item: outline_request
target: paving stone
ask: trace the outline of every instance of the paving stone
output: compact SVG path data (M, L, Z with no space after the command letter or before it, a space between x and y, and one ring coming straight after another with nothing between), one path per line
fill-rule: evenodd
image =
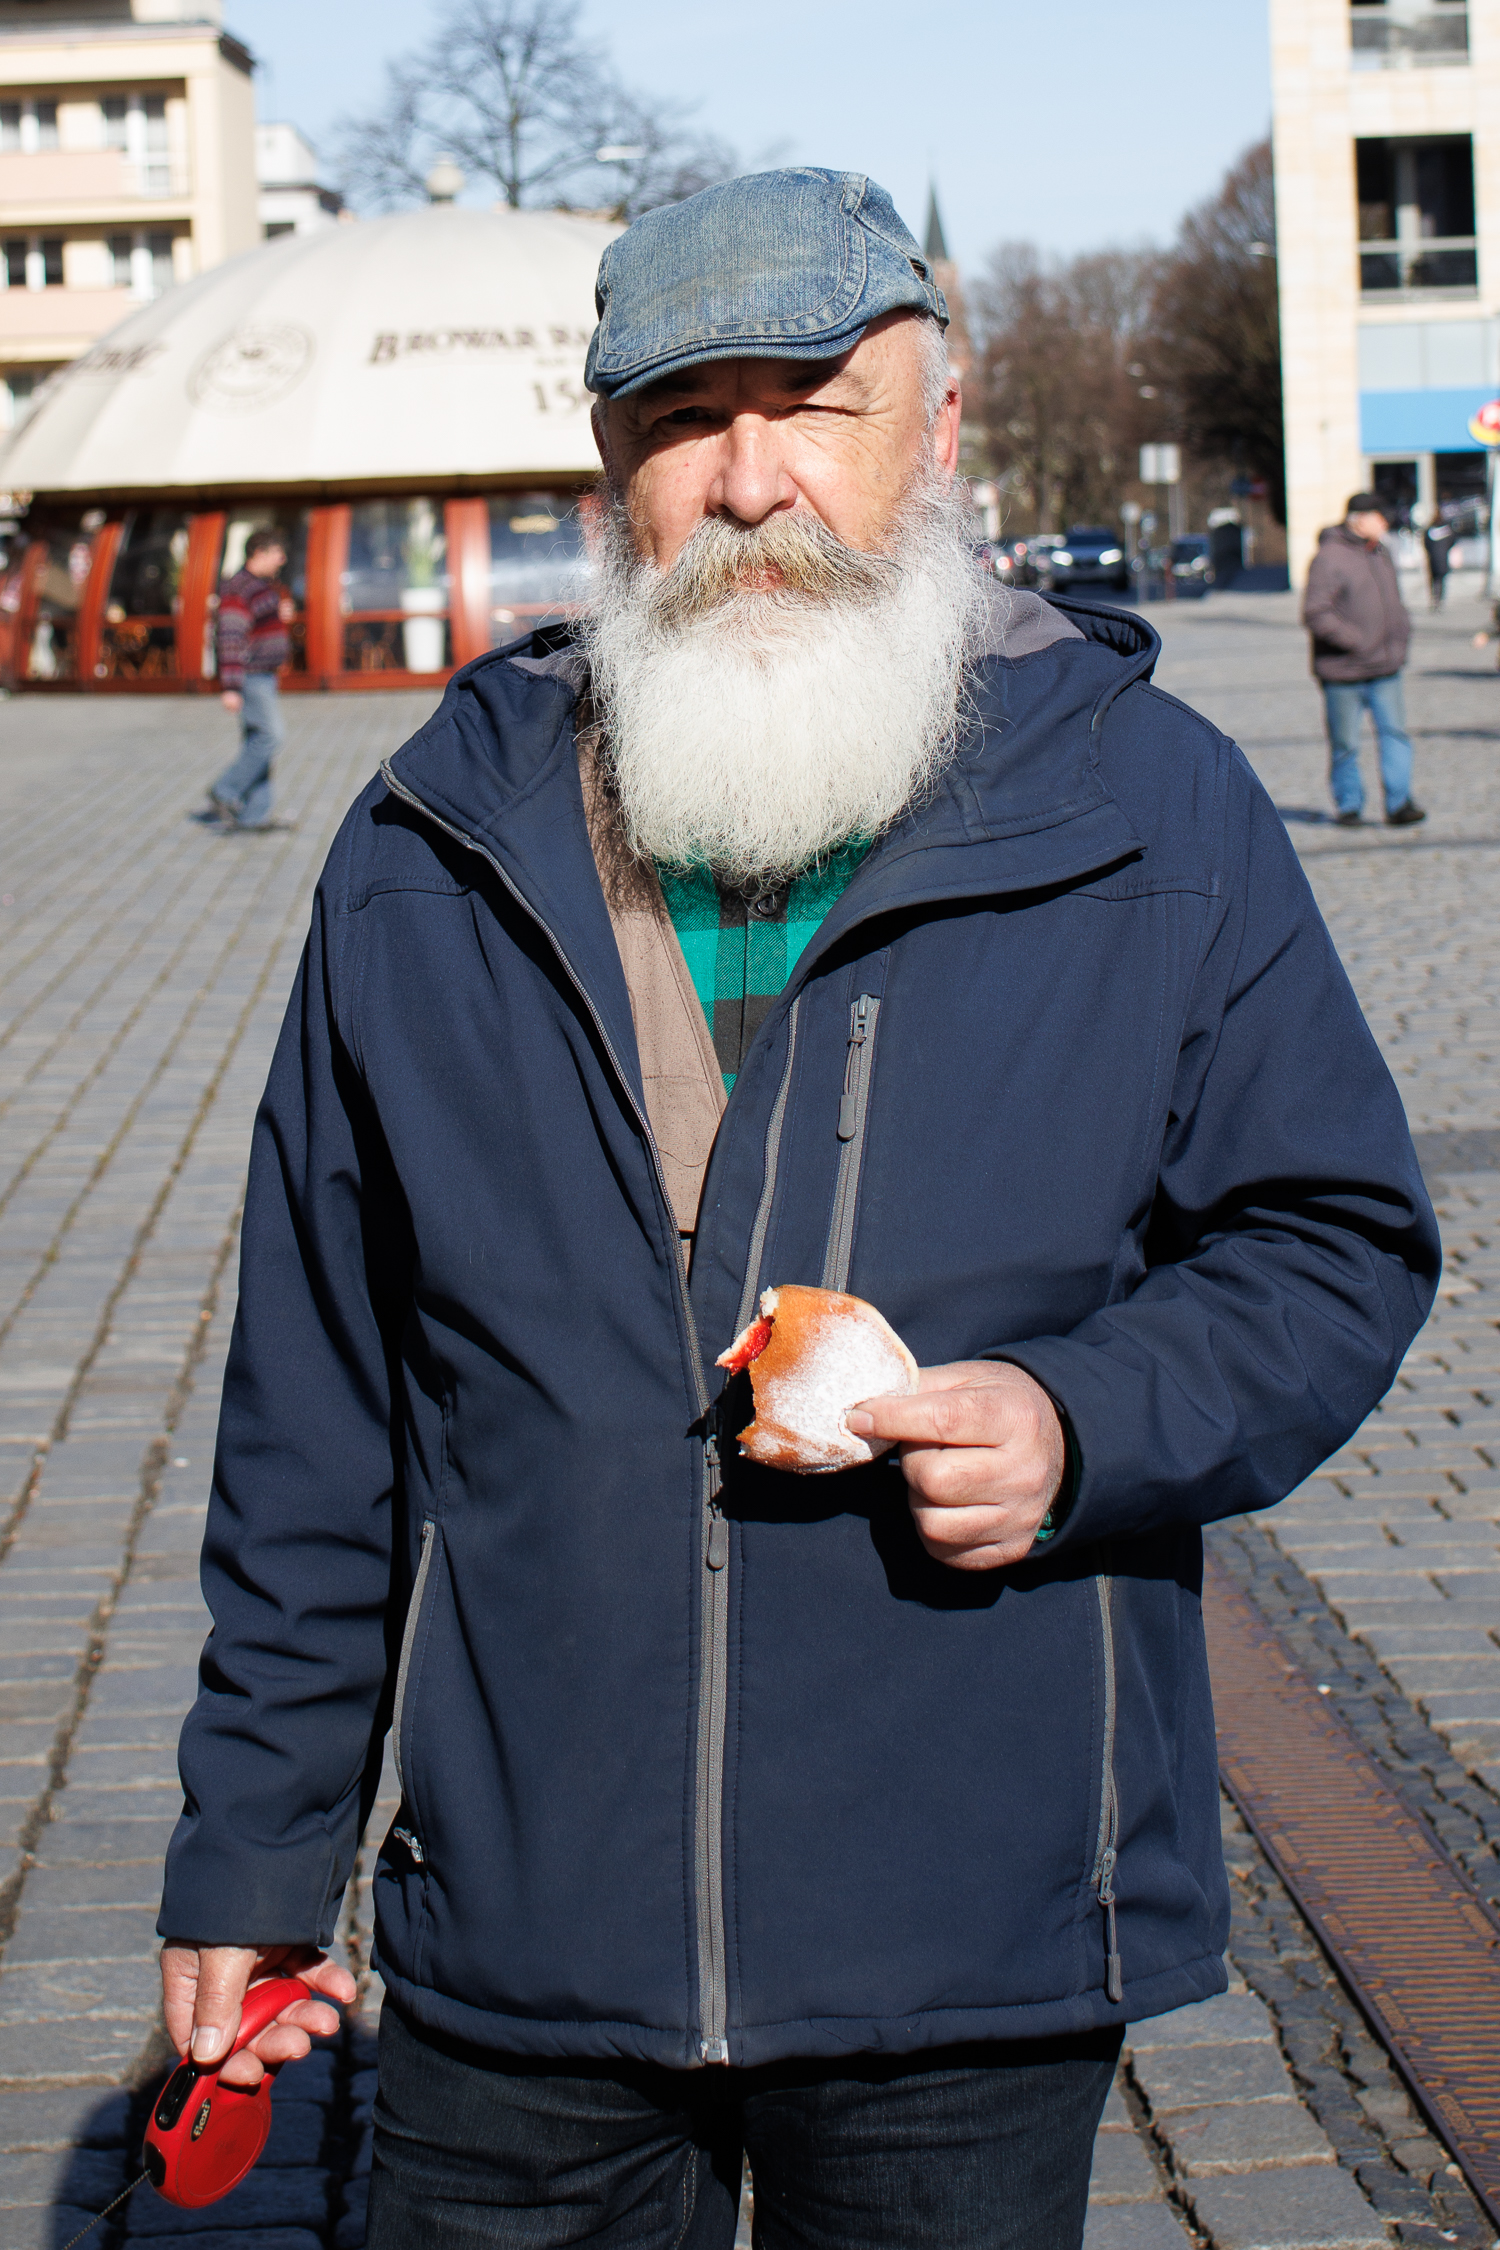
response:
M1210 2238L1215 2250L1389 2250L1389 2235L1349 2174L1333 2167L1306 2167L1189 2181L1185 2187L1194 2217Z
M128 2174L124 2146L114 2149L82 2148L43 2153L0 2154L0 2209L7 2212L30 2205L60 2202L90 2210L101 2210L124 2185Z
M1164 2047L1134 2054L1131 2068L1155 2114L1216 2103L1242 2104L1285 2099L1291 2092L1291 2083L1276 2047L1266 2041Z
M1089 2189L1090 2201L1114 2203L1146 2200L1159 2197L1161 2189L1156 2170L1138 2134L1101 2134L1096 2141Z
M1173 2166L1182 2177L1257 2170L1268 2166L1333 2163L1334 2152L1318 2124L1289 2092L1285 2100L1233 2102L1197 2109L1176 2110L1163 2117L1162 2128L1171 2146Z
M6 2250L57 2250L90 2225L97 2214L79 2207L59 2205L36 2205L6 2212L5 2223Z
M126 2091L55 2087L37 2091L9 2091L0 2096L0 2147L7 2153L88 2148L124 2148L128 2135L131 2096Z
M1253 1995L1243 1992L1222 1994L1129 2027L1126 2041L1131 2053L1143 2055L1159 2049L1214 2044L1273 2041L1274 2033L1266 2006Z
M1188 2250L1190 2238L1169 2204L1164 2201L1154 2204L1112 2205L1090 2204L1083 2241L1083 2250ZM359 2250L359 2244L351 2244L349 2250Z

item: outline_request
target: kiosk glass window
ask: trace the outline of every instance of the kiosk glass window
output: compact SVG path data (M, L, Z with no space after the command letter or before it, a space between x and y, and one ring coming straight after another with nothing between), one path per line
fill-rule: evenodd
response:
M36 534L47 548L36 582L35 606L29 641L23 657L24 678L37 681L68 681L76 678L78 616L91 566L93 541L103 519L101 512L92 510L81 516L73 514L43 524Z
M348 556L342 587L344 669L351 672L440 673L452 663L449 623L449 580L442 500L420 497L369 501L351 506Z
M499 646L533 629L542 620L570 614L584 598L588 569L579 504L574 494L543 491L492 496L489 503L490 557L490 645Z
M189 538L188 516L179 510L157 508L132 511L126 521L109 588L101 646L100 675L123 679L153 679L177 675L175 622L182 571L186 561Z

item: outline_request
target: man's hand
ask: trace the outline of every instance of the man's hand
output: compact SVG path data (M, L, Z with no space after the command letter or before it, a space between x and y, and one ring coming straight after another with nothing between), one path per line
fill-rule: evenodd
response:
M1060 1491L1066 1456L1062 1426L1049 1395L1024 1371L1010 1364L975 1361L922 1369L916 1393L870 1399L846 1416L848 1428L858 1436L897 1440L912 1512L921 1541L936 1559L959 1570L987 1570L1019 1562L1029 1553L1036 1532Z
M310 2034L328 2035L339 2029L336 2009L312 1997L317 1992L348 2005L357 1997L353 1976L312 1947L199 1946L168 1941L160 1952L166 2031L179 2054L210 2065L229 2051L237 2034L244 1998L250 1983L272 1973L299 1976L309 1988L308 1998L290 2005L222 2071L222 2082L248 2088L257 2084L269 2066L303 2058L310 2050Z
M238 691L230 689L222 692L221 699L222 704L226 711L232 713L237 713L243 708L243 695Z

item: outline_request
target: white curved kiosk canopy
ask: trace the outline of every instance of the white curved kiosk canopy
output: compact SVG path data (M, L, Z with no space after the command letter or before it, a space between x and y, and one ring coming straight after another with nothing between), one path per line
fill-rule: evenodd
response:
M33 493L159 495L214 490L348 490L415 480L450 490L498 476L585 475L597 467L583 377L598 260L617 228L604 221L554 213L435 206L282 239L226 262L130 316L47 384L35 410L0 456L0 485Z

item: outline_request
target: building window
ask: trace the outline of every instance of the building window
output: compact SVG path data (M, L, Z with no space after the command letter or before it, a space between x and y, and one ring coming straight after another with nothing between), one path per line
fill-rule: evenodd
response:
M0 102L0 152L33 152L56 149L59 145L57 101Z
M175 279L173 256L173 235L167 231L152 231L146 240L150 259L151 293L153 297L163 294L173 286Z
M40 248L42 271L42 283L44 287L62 287L64 282L63 257L63 240L59 237L49 237L41 239Z
M263 237L267 240L276 239L294 233L296 229L294 221L283 220L265 222L263 226Z
M1357 69L1389 68L1468 63L1468 38L1467 0L1420 0L1399 8L1387 6L1387 0L1353 0L1350 13L1350 34L1353 66Z
M128 106L125 97L107 97L101 102L103 145L110 149L125 150L128 145L128 132L127 128Z
M27 266L28 244L24 238L10 238L5 240L3 248L4 275L6 286L10 288L25 288L28 284Z
M5 375L0 407L4 408L5 426L10 429L16 429L29 413L37 381L36 373L28 370L10 369Z
M134 245L133 236L127 233L117 233L109 236L108 247L111 269L112 286L129 289L132 283L132 257Z
M1367 295L1389 292L1474 291L1478 285L1472 143L1466 134L1423 140L1369 139L1356 142L1361 291Z
M165 96L145 96L141 102L143 133L143 185L147 195L166 195L171 187Z

